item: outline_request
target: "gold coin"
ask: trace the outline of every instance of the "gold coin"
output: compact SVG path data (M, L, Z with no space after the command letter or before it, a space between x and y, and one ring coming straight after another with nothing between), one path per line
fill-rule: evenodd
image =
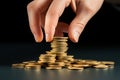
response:
M54 63L56 61L54 60L49 61L45 60L40 60L42 61L38 61L38 63Z
M54 41L63 42L67 42L69 40L65 39L61 39L63 38L59 39L53 39L53 43Z
M54 48L52 49L68 49L68 47L64 46L58 46Z
M43 61L47 61L45 62L50 61L55 61L57 59L53 58L55 59L51 58L42 58L38 60Z
M64 53L62 54L57 53L56 56L57 54L58 59L60 59L60 57L64 57L68 55Z
M83 70L85 68L81 67L74 67L68 66L68 69L75 70Z
M54 57L48 57L40 58L39 56L39 60L54 60L56 58Z
M65 66L65 63L63 62L56 62L54 63L49 63L49 66L52 66L50 65L55 66L53 65L58 66Z
M65 44L53 44L52 43L51 48L62 47L67 47L69 45Z
M54 54L56 55L57 54L68 54L64 52L56 52L46 51L47 54L55 55Z
M108 66L103 64L100 64L93 67L103 69L105 68L108 68Z
M71 55L67 55L68 58L73 58L75 56Z
M67 42L63 41L54 41L50 44L53 45L57 46L62 45L68 45Z
M87 64L92 65L99 65L101 63L99 62L86 62Z
M60 65L54 65L50 64L50 65L47 66L49 67L63 67Z
M68 37L55 37L52 39L68 39Z
M41 69L41 65L29 65L24 67L26 68L24 69L29 69L40 70Z
M85 60L86 63L88 63L99 62L97 60Z
M21 62L24 64L33 63L37 61L23 61L25 62Z
M41 54L40 57L55 57L57 55L53 54Z
M65 62L64 61L65 65L70 66L71 66L71 62Z
M25 66L26 65L22 63L18 63L16 64L12 64L12 67L15 68L24 68Z
M39 60L36 62L42 65L43 63L43 62Z
M51 52L62 52L60 53L65 52L68 50L62 50L56 49L52 49Z
M90 67L90 65L88 64L72 64L73 67Z
M112 61L101 61L102 64L109 65L114 65L116 63Z
M39 63L36 62L30 62L25 65L34 65Z

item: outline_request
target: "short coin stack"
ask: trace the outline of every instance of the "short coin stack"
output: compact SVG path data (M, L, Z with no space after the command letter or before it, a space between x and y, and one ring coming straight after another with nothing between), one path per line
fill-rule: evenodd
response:
M51 48L53 48L49 51L46 51L46 54L42 54L39 56L39 60L37 61L28 61L20 63L14 64L12 64L13 69L14 68L18 68L31 69L40 70L41 68L48 69L61 69L63 68L75 70L82 70L86 68L96 68L103 69L110 68L114 66L114 62L112 61L104 61L90 60L76 59L72 58L75 56L71 55L67 55L68 46L67 41L68 37L54 37L53 41L51 43Z

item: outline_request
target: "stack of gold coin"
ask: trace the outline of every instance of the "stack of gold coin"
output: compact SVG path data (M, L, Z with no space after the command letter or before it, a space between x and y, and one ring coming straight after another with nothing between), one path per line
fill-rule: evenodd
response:
M47 69L60 69L65 65L64 62L66 60L65 57L67 57L67 53L68 47L67 48L68 44L67 43L68 39L67 41L68 37L54 37L52 42L51 43L51 48L53 48L49 51L46 51L47 54L56 55L56 59L55 63L47 65L49 66L47 67L45 68Z
M56 56L58 56L61 55L59 53L63 54L61 53L66 53L66 52L68 49L67 45L68 47L67 41L68 37L54 37L52 43L51 41L51 46L52 50L47 53L51 53L54 54L55 52ZM58 55L57 54L58 52Z
M40 64L35 61L36 62L32 61L34 62L29 61L27 62L23 62L25 65L25 67L23 68L28 69L40 70L41 66L41 64Z
M55 63L56 59L56 55L54 54L41 54L39 58L38 63L42 64Z
M101 61L86 59L87 60L83 59L74 59L74 56L72 55L67 55L68 46L67 41L68 37L54 37L52 42L51 43L51 48L53 48L49 51L45 51L47 52L45 54L41 54L39 57L38 61L28 61L20 63L14 64L12 64L12 67L15 68L24 68L28 70L29 69L33 69L38 70L42 68L49 69L61 69L63 68L75 70L83 70L85 68L91 68L104 69L109 68L114 66L114 62L112 61Z
M30 70L30 69L39 70L44 67L44 68L49 69L60 69L64 68L74 70L82 70L86 68L90 68L103 69L107 69L112 67L113 68L115 63L112 61L104 61L90 60L75 59L72 61L68 60L64 61L60 60L62 61L58 60L54 60L54 61L50 58L47 57L54 57L53 59L55 59L55 54L54 56L52 56L49 54L41 54L40 59L41 60L35 61L28 61L20 63L14 64L12 64L13 69L14 68L18 68L22 69L21 68L25 69Z
M41 65L35 61L25 61L25 62L13 64L12 65L13 68L19 68L32 69L36 69L34 70L39 69L41 68Z

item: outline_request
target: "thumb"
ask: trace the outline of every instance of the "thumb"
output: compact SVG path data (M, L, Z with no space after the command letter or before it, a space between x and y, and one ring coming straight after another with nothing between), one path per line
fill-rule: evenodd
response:
M78 42L79 38L79 37L84 29L89 20L92 18L95 13L94 11L92 12L90 12L92 11L84 8L78 8L81 9L76 11L76 16L70 24L68 31L69 39L70 37L71 41L76 42L74 43Z
M71 23L69 27L68 34L70 38L73 42L78 42L79 37L85 27L85 26L90 19L94 16L101 7L104 0L79 0L81 1L77 0L76 4L77 3L75 6L75 2L72 7L73 7L73 9L76 13L76 17L74 19Z
M86 24L85 22L81 22L83 21L79 19L78 21L76 18L71 22L71 23L68 30L68 33L70 40L76 43L78 42L80 34L81 34Z

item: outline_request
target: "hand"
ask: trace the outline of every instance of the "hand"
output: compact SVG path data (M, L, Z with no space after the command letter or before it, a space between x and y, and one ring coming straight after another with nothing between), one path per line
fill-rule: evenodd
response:
M36 42L41 42L43 38L43 36L42 29L40 28L44 28L45 32L46 41L48 42L52 41L54 34L55 36L55 30L57 33L56 29L58 30L60 30L56 28L58 23L59 18L62 14L64 11L64 9L70 5L71 5L71 6L73 10L76 14L76 16L73 20L68 27L68 28L65 27L67 29L69 37L73 42L78 42L79 37L87 23L96 13L101 7L104 0L35 0L31 2L30 2L27 7L28 15L29 20L30 28L35 38ZM64 30L64 27L63 25L63 28L60 28Z

